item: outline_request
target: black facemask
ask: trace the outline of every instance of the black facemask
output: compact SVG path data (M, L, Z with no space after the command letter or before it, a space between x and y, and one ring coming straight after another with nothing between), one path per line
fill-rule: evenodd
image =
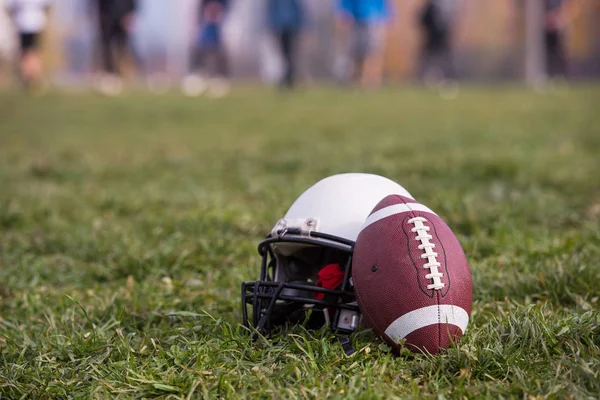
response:
M261 274L259 280L242 283L242 312L244 325L266 333L275 328L291 324L303 323L307 328L319 328L326 324L335 330L345 333L350 332L357 328L360 316L350 277L351 255L353 242L314 231L309 238L291 230L280 236L269 236L257 247L262 257ZM337 287L317 286L320 272L326 265L339 264L338 281ZM249 318L248 306L251 310Z

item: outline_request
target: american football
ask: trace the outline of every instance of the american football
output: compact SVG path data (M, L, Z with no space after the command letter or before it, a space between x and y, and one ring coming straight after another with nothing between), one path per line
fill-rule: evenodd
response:
M449 347L453 340L464 333L468 323L472 305L472 281L468 263L459 241L445 222L430 209L414 200L400 195L389 195L377 204L365 222L356 242L352 264L352 273L358 302L366 323L398 352L402 340L410 350L437 353L442 349Z

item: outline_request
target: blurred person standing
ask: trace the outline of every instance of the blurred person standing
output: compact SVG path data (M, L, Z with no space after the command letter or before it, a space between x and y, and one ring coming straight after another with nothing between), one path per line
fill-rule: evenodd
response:
M461 4L460 0L427 0L420 13L420 25L423 33L423 37L421 53L421 70L422 78L426 84L433 86L439 86L455 80L456 76L452 47L454 29L456 25L456 20L459 13Z
M98 16L100 39L100 52L103 74L98 83L97 89L104 94L109 95L118 95L122 90L122 82L121 73L119 65L124 56L128 53L138 70L141 64L129 38L135 22L135 16L137 9L137 0L94 0L96 4Z
M338 79L355 81L359 81L365 87L377 86L381 84L383 72L383 57L387 24L391 17L391 6L389 0L338 0L336 25L338 53L338 57L335 61L334 72Z
M267 20L269 28L275 38L284 61L284 72L279 84L283 88L293 88L296 80L296 57L297 47L301 32L305 24L305 11L301 0L268 0L267 7Z
M182 91L189 96L197 96L206 91L213 97L221 97L227 94L229 90L229 84L227 80L229 76L229 67L228 56L224 44L222 30L228 8L228 0L200 0L197 25L191 56L190 69L190 74L182 80Z
M6 8L18 32L20 45L19 69L20 77L27 88L34 91L40 91L44 89L45 85L43 77L43 67L40 54L40 45L41 35L47 23L47 14L52 2L51 0L7 0L6 4Z
M569 0L544 0L545 5L544 22L544 46L546 58L546 73L549 78L561 77L566 78L567 74L567 56L564 42L565 30L569 23L568 6Z

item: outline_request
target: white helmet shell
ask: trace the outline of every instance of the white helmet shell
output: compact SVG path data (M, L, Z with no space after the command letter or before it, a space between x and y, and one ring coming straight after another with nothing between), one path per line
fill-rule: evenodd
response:
M322 179L304 192L292 205L285 215L275 226L272 231L272 235L276 236L285 229L296 228L309 235L311 231L321 232L355 242L364 222L374 207L385 197L392 194L398 194L409 198L413 198L407 190L397 183L389 179L377 175L360 173L347 173L335 175Z

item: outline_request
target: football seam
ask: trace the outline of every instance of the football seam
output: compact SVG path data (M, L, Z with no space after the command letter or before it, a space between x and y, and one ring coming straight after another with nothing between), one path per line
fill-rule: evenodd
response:
M404 229L404 227L402 227L402 231L404 232L408 239L407 243L408 247L408 253L410 258L413 263L414 266L417 267L417 271L418 271L418 267L414 262L414 261L410 252L410 238L407 233ZM417 211L413 210L411 210L408 214L413 216L411 217L418 217L419 215ZM396 195L397 198L403 203L407 205L410 203L408 203L406 202L402 196ZM418 286L421 291L424 291L422 290L421 286L418 274L417 275L417 280ZM438 322L440 318L439 314L440 316L439 299L438 302ZM405 339L409 335L414 332L414 331L409 333L403 338L401 339ZM438 343L439 341L439 334L438 336ZM392 342L396 342L393 339ZM405 218L403 221L407 220ZM411 203L410 204L414 204L415 203Z
M411 252L410 248L411 240L411 236L408 231L404 228L404 224L410 219L416 217L408 215L404 218L402 222L402 230L406 236L407 242L406 240L407 253L415 269L417 277L417 283L420 291L428 297L433 299L435 295L435 291L433 289L429 290L424 289L421 284L420 278L421 268L415 261ZM431 294L427 292L430 290Z
M437 297L436 295L437 301L438 321L438 335L437 340L438 344L438 348L441 348L441 318L440 299L440 294L438 293Z
M435 296L437 304L438 320L438 330L437 340L438 348L442 347L441 346L441 325L440 294L436 291L432 290L434 296L430 296L425 293L428 297L432 298ZM431 224L440 244L443 250L443 246L435 228L434 224ZM411 214L415 217L421 216L416 212L418 211L411 210L409 214ZM424 292L421 285L418 273L417 275L417 280L420 290ZM402 228L403 232L407 235L409 248L410 250L410 238L404 228ZM410 257L418 272L418 267L415 263L409 250L408 253ZM396 195L404 204L409 204L400 196ZM444 252L444 261L447 268L447 261L446 258L445 249ZM411 331L407 336L411 334ZM448 269L446 268L446 273Z

